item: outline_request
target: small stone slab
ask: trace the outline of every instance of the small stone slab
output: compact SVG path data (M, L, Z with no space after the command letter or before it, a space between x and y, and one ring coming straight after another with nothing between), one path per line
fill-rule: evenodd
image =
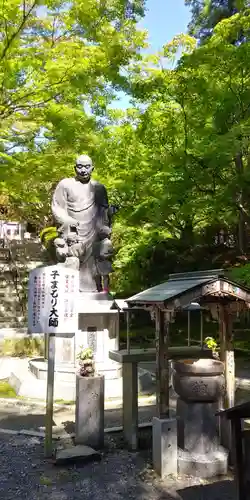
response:
M83 445L78 445L72 447L63 449L56 452L55 463L57 465L65 465L75 463L87 463L91 461L101 460L101 454L97 451L90 447Z

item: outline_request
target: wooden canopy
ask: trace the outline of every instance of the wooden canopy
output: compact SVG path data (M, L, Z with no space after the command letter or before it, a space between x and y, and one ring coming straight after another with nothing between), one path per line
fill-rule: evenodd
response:
M238 309L250 308L250 289L233 282L226 278L225 271L220 269L188 273L172 274L168 281L139 293L126 300L130 308L136 308L141 307L154 310L156 319L156 358L157 380L157 407L159 416L169 416L169 373L168 364L169 354L168 350L169 344L169 329L170 315L180 309L184 308L194 301L213 311L215 307L218 313L220 336L220 359L225 363L226 394L224 404L224 409L234 406L235 380L235 369L232 336L232 317L236 304Z

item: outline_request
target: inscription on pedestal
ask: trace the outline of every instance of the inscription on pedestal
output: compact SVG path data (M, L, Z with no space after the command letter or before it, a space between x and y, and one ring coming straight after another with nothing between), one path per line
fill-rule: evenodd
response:
M88 327L87 330L87 339L88 347L91 348L94 354L97 352L97 328L95 327Z

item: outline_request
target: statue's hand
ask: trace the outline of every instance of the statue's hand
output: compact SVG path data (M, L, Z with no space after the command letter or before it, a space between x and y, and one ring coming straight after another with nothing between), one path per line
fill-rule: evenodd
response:
M78 230L79 224L77 220L72 219L72 222L68 223L69 224L64 224L60 227L58 231L66 241L69 246L73 244L78 242Z
M72 244L78 243L78 236L77 232L70 231L67 236L67 242L69 246L74 245Z
M73 222L69 224L69 231L72 232L77 232L77 230L79 226L80 225L78 221L74 220L73 221Z
M79 222L74 219L71 220L71 221L61 225L58 230L59 234L69 234L70 232L77 233L78 228L79 226Z

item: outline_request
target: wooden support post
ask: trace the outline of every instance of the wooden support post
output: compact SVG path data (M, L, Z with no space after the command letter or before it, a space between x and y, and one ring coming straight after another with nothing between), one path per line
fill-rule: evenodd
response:
M44 335L44 359L47 360L48 360L48 335L46 332Z
M128 311L125 312L126 320L126 326L127 342L127 352L130 353L130 312Z
M227 307L221 304L220 309L220 333L221 351L221 355L220 359L224 362L225 366L225 375L226 389L224 401L224 409L234 406L235 402L235 369L234 354L232 338L232 318Z
M169 319L166 320L165 313L157 307L156 312L156 365L157 387L156 401L157 411L157 416L160 418L169 418L169 358L168 354L169 334Z
M223 408L227 409L235 405L235 372L234 353L232 343L232 319L229 313L228 308L225 304L220 304L219 324L220 334L220 358L223 363L224 361L225 369L225 392L224 399L222 403ZM232 444L231 427L228 422L222 417L220 422L221 432L221 444L230 450L230 461L233 462Z
M203 347L203 310L200 310L200 343L202 349Z
M191 328L190 321L190 310L188 310L188 348L190 345L190 337L191 335L190 328L191 330L190 326Z
M219 325L220 345L220 359L224 364L225 360L226 342L226 333L225 312L224 306L221 304L220 303L219 310Z

